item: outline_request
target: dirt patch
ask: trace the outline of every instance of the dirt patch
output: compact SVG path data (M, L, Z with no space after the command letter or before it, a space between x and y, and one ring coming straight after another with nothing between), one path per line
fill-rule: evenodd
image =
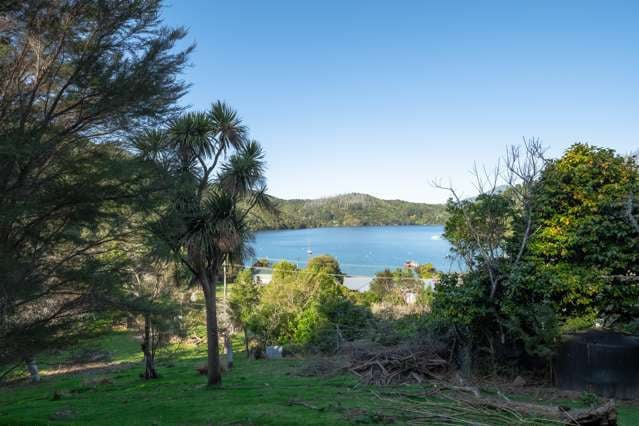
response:
M53 376L75 374L91 374L111 372L123 370L139 364L130 362L97 362L93 363L65 366L60 366L57 368L52 370L48 370L42 373L42 376Z

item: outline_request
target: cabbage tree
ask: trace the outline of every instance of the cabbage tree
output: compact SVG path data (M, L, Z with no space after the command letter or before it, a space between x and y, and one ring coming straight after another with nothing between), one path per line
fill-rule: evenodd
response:
M155 163L162 182L161 192L166 198L165 206L156 214L153 228L156 234L169 245L173 252L192 274L194 282L202 288L205 297L208 347L208 385L218 385L221 381L220 371L216 301L216 285L224 259L228 256L236 258L246 254L251 233L247 226L247 216L256 208L269 208L264 174L265 164L263 150L257 142L248 139L247 130L235 111L225 103L215 102L209 112L192 112L184 114L172 122L166 128L147 132L134 140L134 145L145 160Z

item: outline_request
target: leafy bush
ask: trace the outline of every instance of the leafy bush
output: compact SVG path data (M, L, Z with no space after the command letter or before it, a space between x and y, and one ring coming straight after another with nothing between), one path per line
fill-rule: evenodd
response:
M357 304L365 300L365 296L355 294L342 285L341 271L336 260L329 256L324 255L310 260L306 268L300 269L288 262L281 262L274 265L273 280L258 293L248 291L251 285L241 284L238 288L253 295L253 304L245 304L246 311L250 310L252 314L244 316L246 327L264 344L283 344L302 345L314 350L331 351L343 341L359 338L369 326L373 316L365 303Z

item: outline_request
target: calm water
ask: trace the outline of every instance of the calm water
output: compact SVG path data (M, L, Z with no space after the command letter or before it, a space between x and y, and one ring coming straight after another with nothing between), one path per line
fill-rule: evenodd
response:
M428 226L392 226L323 228L296 230L263 231L256 233L253 245L257 259L265 257L272 260L285 259L296 262L302 267L309 257L324 254L330 254L337 258L343 271L348 274L369 276L385 268L394 268L403 266L408 259L421 263L431 262L437 269L444 271L460 270L459 263L448 258L450 245L442 236L444 228L440 225L430 225ZM306 253L309 249L313 252L312 256Z

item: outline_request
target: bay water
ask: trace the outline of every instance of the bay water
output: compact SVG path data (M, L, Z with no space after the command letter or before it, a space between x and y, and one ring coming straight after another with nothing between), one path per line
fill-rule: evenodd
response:
M458 261L451 258L449 242L443 237L444 227L439 225L409 226L334 227L292 230L261 231L256 233L252 246L255 253L255 258L267 258L273 262L280 260L287 260L303 267L309 258L323 254L329 254L337 259L343 272L350 275L370 276L386 268L393 269L404 266L407 261L419 263L432 263L438 270L446 272L460 270L461 266Z

